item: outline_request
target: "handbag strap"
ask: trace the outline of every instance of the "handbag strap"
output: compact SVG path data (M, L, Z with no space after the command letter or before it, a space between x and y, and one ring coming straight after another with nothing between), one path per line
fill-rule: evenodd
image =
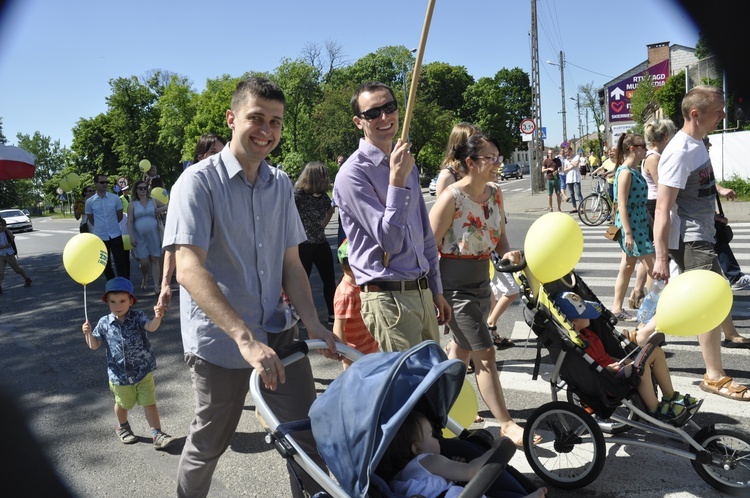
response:
M718 208L719 214L723 219L725 217L724 214L720 200L720 196L717 191L716 196L716 200Z

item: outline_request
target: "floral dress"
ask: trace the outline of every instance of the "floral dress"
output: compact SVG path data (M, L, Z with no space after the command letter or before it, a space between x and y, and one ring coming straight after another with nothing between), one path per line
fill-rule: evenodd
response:
M461 348L472 351L485 349L493 345L492 338L486 323L490 308L489 255L494 250L501 238L503 220L502 195L498 187L492 186L490 195L487 201L478 204L461 193L453 186L449 186L450 191L455 199L455 211L453 221L439 245L441 279L443 286L443 294L453 311L449 327L454 339Z
M625 236L622 232L619 242L622 249L627 255L637 257L655 253L655 250L649 235L650 222L647 207L648 187L645 179L638 170L625 166L620 166L616 171L614 183L615 205L617 205L618 189L618 182L620 174L624 169L631 172L631 185L628 193L627 210L634 241L633 251L628 251L625 246ZM616 209L615 226L622 228L622 222L619 209Z

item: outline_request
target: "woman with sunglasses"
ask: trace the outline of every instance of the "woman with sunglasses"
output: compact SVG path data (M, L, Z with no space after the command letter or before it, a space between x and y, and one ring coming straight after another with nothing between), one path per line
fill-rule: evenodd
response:
M500 425L500 434L510 438L517 445L523 445L523 430L511 417L506 406L497 368L493 341L487 322L490 309L491 294L488 269L488 263L492 250L517 264L521 260L520 251L511 251L505 230L505 217L502 193L494 182L502 160L497 141L478 132L456 147L455 156L463 178L445 189L429 213L430 222L440 254L440 272L444 296L453 309L449 327L457 347L451 354L466 362L470 357L474 362L477 383L481 396Z
M616 212L614 225L621 229L619 243L623 251L621 263L615 285L612 312L619 321L635 321L635 317L623 309L623 304L630 279L638 261L645 265L649 276L651 276L655 260L655 251L653 243L649 236L650 219L647 209L647 182L639 171L641 162L646 158L647 147L644 137L638 134L623 134L619 137L615 161L618 166L615 174L614 187Z
M155 294L159 294L161 278L160 273L161 239L158 223L157 215L166 211L168 207L156 199L151 197L145 180L135 182L134 195L128 207L128 230L130 234L132 249L139 262L143 277L141 288L145 290L148 286L148 272L150 266L153 278Z

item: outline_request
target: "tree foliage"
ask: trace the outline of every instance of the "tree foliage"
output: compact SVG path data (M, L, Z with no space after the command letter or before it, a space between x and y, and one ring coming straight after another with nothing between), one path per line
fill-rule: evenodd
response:
M19 189L19 204L26 206L34 206L46 196L48 197L57 195L54 191L60 184L51 182L56 173L67 168L70 158L70 151L66 148L61 146L59 140L53 140L37 131L32 135L18 133L17 138L17 143L19 147L29 152L35 156L35 170L34 177L29 180L24 180L20 182L28 182L30 188Z
M597 155L602 156L604 145L602 134L599 130L600 126L605 123L604 109L600 103L598 93L598 89L592 82L578 87L578 91L581 96L581 104L583 108L591 111L591 115L595 123L595 127L598 137L598 147L590 150L596 151Z
M630 103L631 107L630 109L633 119L641 129L648 119L655 113L659 106L656 97L656 88L653 77L649 74L645 74L644 78L633 92Z
M678 129L682 128L684 121L681 110L681 102L686 93L685 80L685 71L679 73L671 76L665 81L665 84L656 91L655 95L659 105L664 112L665 116L673 121Z

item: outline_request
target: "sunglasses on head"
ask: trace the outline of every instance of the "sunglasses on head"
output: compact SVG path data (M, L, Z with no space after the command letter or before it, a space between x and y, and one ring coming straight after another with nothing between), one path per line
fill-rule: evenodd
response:
M384 111L386 115L395 112L398 108L398 103L394 100L381 106L369 109L360 113L358 116L367 120L373 120L379 118Z

